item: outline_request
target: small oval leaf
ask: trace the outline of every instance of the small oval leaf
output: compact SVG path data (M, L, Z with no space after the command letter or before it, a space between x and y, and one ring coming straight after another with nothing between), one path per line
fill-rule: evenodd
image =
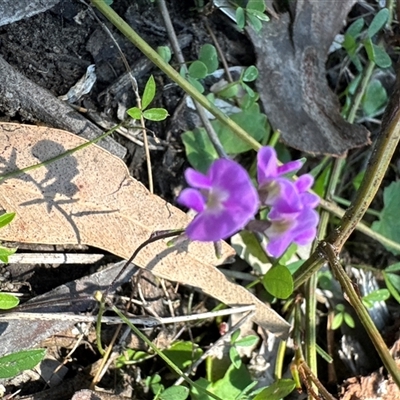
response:
M35 349L33 350L26 350L11 354L6 356L0 357L0 379L4 379L13 377L17 375L24 370L30 369L34 367L44 358L46 350L44 349Z
M127 110L127 114L132 118L138 120L142 119L141 118L142 113L140 109L137 107L133 107Z
M279 379L271 385L260 392L255 396L253 400L279 400L287 396L294 390L295 386L295 382L290 379Z
M146 84L142 98L142 110L146 109L148 106L153 100L155 96L156 90L156 86L155 81L153 75L151 75L148 80Z
M258 75L258 69L253 65L252 65L247 68L246 69L243 74L243 81L247 82L251 82L257 79Z
M16 307L19 303L19 299L16 297L10 294L4 293L0 293L0 309L5 310L7 310Z
M195 79L202 79L206 77L208 72L207 67L202 61L196 60L190 65L188 70L189 76Z
M263 284L266 290L272 295L278 298L283 299L287 299L293 292L294 287L293 284L293 279L291 274L285 266L278 264L270 269L263 277Z
M0 216L0 228L1 228L9 224L14 218L16 214L14 213L6 213Z
M389 16L389 11L387 8L383 8L376 14L368 28L367 33L370 38L374 36L376 34L383 28L387 21Z
M199 54L199 61L203 62L206 65L208 74L210 74L214 72L218 67L219 63L218 61L218 57L216 49L213 45L209 44L206 44L201 47Z
M189 390L187 387L181 386L171 386L159 395L159 399L162 400L184 400L188 398L189 394Z
M154 108L150 109L143 111L143 117L148 120L155 121L161 121L166 119L168 115L169 115L167 110L163 108Z

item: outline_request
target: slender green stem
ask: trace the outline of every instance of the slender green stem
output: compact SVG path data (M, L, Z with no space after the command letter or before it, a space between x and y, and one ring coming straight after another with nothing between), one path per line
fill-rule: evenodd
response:
M371 77L376 65L373 61L369 61L369 62L363 73L363 77L357 89L357 91L353 99L352 105L346 119L349 123L354 123L357 112L359 108L367 87L370 81Z
M171 79L175 82L196 101L215 116L221 122L232 130L238 138L249 144L254 150L258 150L262 146L244 130L222 112L215 106L204 96L199 92L185 79L158 55L126 22L102 0L92 0L92 4L129 40L147 57L167 75Z
M356 312L360 320L367 332L386 368L396 383L400 388L400 371L390 353L380 333L373 322L368 312L363 304L360 296L356 291L353 284L340 263L337 256L337 249L331 244L323 241L321 248L325 253L327 259L336 277L340 283L344 291L347 295L350 303Z

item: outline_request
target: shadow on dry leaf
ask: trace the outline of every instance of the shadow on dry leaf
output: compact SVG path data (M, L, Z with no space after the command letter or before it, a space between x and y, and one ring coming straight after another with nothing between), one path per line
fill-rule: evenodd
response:
M151 193L139 182L132 178L123 162L98 146L92 145L52 164L6 180L0 183L0 206L8 212L16 212L17 217L12 223L0 231L0 239L28 243L65 244L85 244L101 248L125 259L155 231L185 227L190 222L185 213ZM289 324L274 311L244 288L229 281L214 265L226 261L235 253L227 243L222 244L222 258L217 261L212 243L192 243L168 247L164 241L156 241L140 251L135 261L138 266L149 269L157 276L192 286L228 305L241 305L256 304L254 321L279 337L287 337ZM84 143L83 139L65 131L42 127L1 123L0 128L0 156L3 163L7 160L12 162L2 167L3 173L28 167Z

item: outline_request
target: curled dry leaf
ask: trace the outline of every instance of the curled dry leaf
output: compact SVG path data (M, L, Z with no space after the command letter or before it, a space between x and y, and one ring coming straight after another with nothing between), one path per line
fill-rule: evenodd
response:
M38 169L2 181L0 187L0 205L4 210L16 212L17 216L10 226L0 230L0 239L20 242L58 244L85 244L104 249L125 259L156 230L184 228L189 221L186 214L157 196L153 195L139 182L132 178L123 162L98 146L92 145L80 151ZM229 281L214 265L227 259L235 252L226 242L222 246L222 257L218 261L215 256L213 245L208 243L190 243L168 248L164 240L147 245L138 255L134 262L139 266L152 271L156 276L193 286L228 305L256 304L254 321L276 335L285 338L288 333L289 326L286 321L244 288ZM14 124L0 123L0 167L3 174L30 166L54 157L85 142L84 140L68 132L49 128Z
M279 18L264 24L260 32L256 33L249 28L248 32L256 51L259 74L256 84L265 112L274 129L280 129L282 140L288 145L306 152L342 156L350 149L370 144L369 133L364 127L350 124L340 116L340 106L337 96L330 90L326 76L325 65L329 47L344 25L346 17L356 0L327 1L295 0L287 3L289 9L282 13Z

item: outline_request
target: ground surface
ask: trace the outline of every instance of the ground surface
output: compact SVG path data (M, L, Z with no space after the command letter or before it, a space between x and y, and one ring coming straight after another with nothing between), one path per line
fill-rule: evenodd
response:
M97 80L91 92L74 105L90 110L88 115L104 117L118 124L119 110L135 106L135 96L128 84L118 88L114 85L125 72L125 66L114 42L82 3L77 0L64 0L53 8L30 18L0 27L0 56L28 79L56 96L64 95L85 73L87 66L96 64ZM156 194L174 204L176 194L184 184L183 172L187 164L180 136L183 131L197 126L198 120L184 107L184 93L155 68L146 63L141 53L107 23L131 67L137 69L135 74L139 87L143 87L150 73L155 76L157 87L155 106L165 107L171 116L165 122L147 125L154 131L157 147L151 152ZM36 399L49 398L68 399L81 388L87 388L99 359L92 336L88 337L69 358L65 358L72 346L68 332L52 338L46 343L57 360L65 360L68 371L62 379L62 392L43 392L46 388L42 381L13 382L8 388L10 392L21 388L20 395L33 396L25 398ZM4 290L19 290L29 297L45 293L60 285L88 275L109 262L116 262L116 257L106 254L108 258L90 266L74 265L55 266L43 265L12 265L0 271L7 282ZM135 1L122 0L114 2L113 8L153 47L166 44L166 32L157 7L146 0ZM230 21L221 12L215 11L206 17L230 65L250 65L255 63L256 55L248 38L235 30ZM187 60L194 60L201 45L210 40L200 16L193 9L193 3L172 1L168 5L177 34L184 36L183 53ZM170 373L152 359L134 367L129 367L121 372L111 367L98 386L117 394L143 399L152 398L139 384L140 379L158 370L168 378ZM192 291L184 287L177 293L169 282L163 290L155 284L154 278L143 274L137 277L141 281L142 297L153 304L154 314L167 317L170 311L162 300L166 296L174 304L179 313L187 309ZM113 138L126 149L125 161L134 177L147 185L146 161L143 147L115 134ZM16 110L0 99L0 116L3 120L27 123L44 123L32 110ZM184 338L203 336L202 343L207 346L219 337L216 323L205 323L184 334ZM363 263L366 259L383 261L386 254L380 247L371 251L368 244L368 257L363 256L364 247L354 246L353 263ZM160 346L168 344L180 328L153 330L150 336L157 339ZM215 304L213 300L194 293L194 303L198 312L211 309ZM329 388L333 388L354 374L341 364L337 366L338 378ZM32 247L20 244L20 250L47 251L71 251L68 247L56 249L52 246ZM356 373L368 373L381 366L379 361ZM73 247L74 252L99 252L94 249ZM321 378L326 384L331 377L322 370ZM104 333L106 343L112 333L110 327ZM129 286L122 292L129 297L132 291ZM132 346L141 346L137 339L131 338ZM396 308L390 315L389 322L399 312ZM336 331L336 340L340 341L342 333ZM137 281L132 294L137 297ZM328 71L335 77L334 66ZM130 387L135 388L137 394L131 394ZM132 311L142 313L142 309L138 307ZM374 134L374 126L367 127ZM371 346L365 339L364 346ZM326 337L322 330L321 337ZM357 388L350 389L357 393ZM359 397L343 397L354 399Z

